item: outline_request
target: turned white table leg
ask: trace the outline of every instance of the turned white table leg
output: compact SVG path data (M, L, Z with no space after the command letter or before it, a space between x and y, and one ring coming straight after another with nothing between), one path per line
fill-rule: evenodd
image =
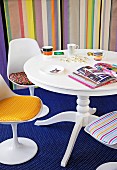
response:
M83 117L83 121L82 125L85 126L87 125L89 116L90 116L89 109L89 104L90 102L89 97L85 96L78 96L77 103L77 108L76 106L77 111L77 115L79 115Z
M94 120L98 118L96 115L93 115L90 113L91 109L93 110L91 111L97 110L95 108L90 108L89 105L90 103L89 96L78 96L77 103L77 107L76 107L78 115L82 115L83 117L83 124L82 122L83 127L84 127Z
M73 149L75 143L79 133L83 125L84 127L88 122L88 117L90 116L89 111L89 104L90 102L89 97L83 96L78 96L77 101L76 100L77 104L76 111L77 109L76 116L76 122L73 129L68 145L65 153L63 158L61 162L61 166L65 167L69 159Z
M65 167L69 159L73 149L75 143L78 135L82 127L82 119L83 121L82 117L77 120L79 121L75 123L71 136L66 150L63 158L61 162L61 166L64 167Z
M89 104L90 102L89 97L85 96L78 96L77 101L76 99L77 104L76 108L77 112L81 114L89 112Z
M89 112L90 114L94 114L96 112L96 108L93 108L89 107ZM85 98L89 99L89 96L85 97ZM78 95L77 98L78 100ZM76 109L77 109L77 108L76 107Z

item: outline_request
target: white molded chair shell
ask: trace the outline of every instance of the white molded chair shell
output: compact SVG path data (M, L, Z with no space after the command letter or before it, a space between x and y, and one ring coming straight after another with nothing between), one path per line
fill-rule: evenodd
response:
M28 87L30 92L30 95L33 96L34 94L34 86L36 85L21 85L14 82L9 78L9 76L11 73L15 73L24 71L23 66L24 68L24 63L29 59L32 57L36 56L41 54L41 51L38 44L36 40L29 38L18 38L20 39L15 39L10 41L9 46L8 60L7 71L7 76L10 81L14 84L18 86ZM43 112L42 116L44 116L48 114L49 112L49 108L45 105L43 105Z
M11 90L8 86L4 80L0 74L0 101L9 97L17 95L15 93L11 91Z
M116 149L117 149L117 139L116 141L117 133L116 131L117 125L116 121L117 117L117 111L114 111L110 112L101 116L102 117L99 117L95 120L93 121L85 127L85 131L97 140L103 144L111 148ZM96 170L117 170L117 162L107 162L109 163L105 163L99 166Z
M25 162L29 160L34 157L37 152L38 148L36 143L32 140L27 138L19 137L18 139L17 134L17 124L34 120L35 119L40 116L41 116L42 107L43 105L41 101L41 107L39 113L36 113L36 116L28 120L12 121L0 121L0 123L5 124L10 124L12 128L13 136L13 138L9 139L6 140L0 143L0 152L1 150L0 157L0 163L11 165L20 164ZM9 98L13 96L20 96L11 91L11 90L5 82L1 75L0 76L0 102L3 101L5 102L7 100L3 100ZM34 96L33 96L33 98L38 98ZM29 107L25 108L28 109L28 108ZM32 97L31 100L32 102ZM3 102L2 103L3 105ZM3 113L2 114L3 116Z
M34 85L21 85L14 82L10 79L9 79L9 75L12 73L15 73L24 71L23 68L25 62L32 57L37 56L35 55L40 55L41 53L40 49L36 40L29 38L18 38L20 39L15 39L10 41L9 46L8 60L7 71L7 76L9 80L14 84L18 86L29 87L30 95L34 95Z
M29 38L18 38L20 39L15 39L11 41L10 40L9 46L8 61L7 74L8 78L11 73L19 72L23 71L23 67L25 62L32 57L37 56L35 55L40 55L41 53L40 49L36 40Z

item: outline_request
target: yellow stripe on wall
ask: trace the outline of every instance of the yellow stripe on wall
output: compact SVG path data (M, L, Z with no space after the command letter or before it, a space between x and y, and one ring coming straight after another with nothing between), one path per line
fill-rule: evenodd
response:
M101 4L101 0L95 0L94 15L94 28L93 41L94 39L93 44L93 48L95 49L99 48L99 33L100 29L99 31L100 27L100 12Z
M34 15L33 11L33 7L32 0L26 0L26 10L27 14L28 28L29 36L30 38L34 38L35 39L34 25L34 18L33 13Z

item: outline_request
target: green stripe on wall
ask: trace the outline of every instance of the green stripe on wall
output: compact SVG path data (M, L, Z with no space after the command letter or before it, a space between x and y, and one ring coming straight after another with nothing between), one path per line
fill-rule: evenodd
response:
M88 0L88 28L87 26L88 30L87 35L88 33L87 38L87 48L92 48L93 46L93 33L94 19L94 0Z
M4 3L5 14L6 22L7 29L8 41L12 40L12 36L11 31L10 22L9 9L8 4L8 0L5 0Z
M37 41L36 28L36 22L35 11L35 7L34 3L36 2L32 1L32 8L33 16L34 26L33 24L34 28L34 32L35 38Z

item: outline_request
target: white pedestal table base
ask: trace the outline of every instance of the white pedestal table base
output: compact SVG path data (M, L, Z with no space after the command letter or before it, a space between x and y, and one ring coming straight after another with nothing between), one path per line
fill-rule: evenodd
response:
M91 114L95 113L96 109L94 108L89 108L89 104L90 102L89 97L85 96L78 96L77 103L76 112L74 111L69 111L60 113L48 119L44 120L37 120L35 123L35 125L40 125L38 126L44 125L48 125L53 124L59 122L66 121L75 122L75 123L70 139L68 143L68 145L62 160L61 162L61 166L65 167L69 159L73 149L75 143L79 133L82 127L84 127L97 118L97 116Z

